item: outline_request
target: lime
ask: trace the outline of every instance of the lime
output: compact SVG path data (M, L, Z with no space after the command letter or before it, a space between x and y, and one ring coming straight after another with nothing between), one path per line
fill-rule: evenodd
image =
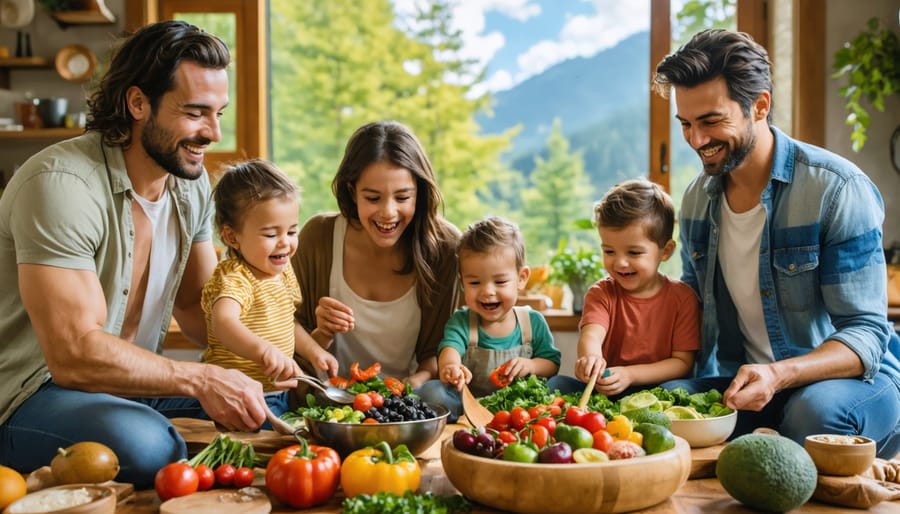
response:
M643 434L643 440L642 445L647 454L653 454L662 452L670 449L675 446L675 442L674 437L670 430L660 425L646 423L635 426L634 431Z
M671 428L671 422L669 417L662 412L649 409L645 407L643 408L628 411L623 414L634 423L645 424L654 424L663 426L667 428Z
M644 408L655 411L661 410L658 398L652 393L648 391L641 391L627 396L619 400L620 413L624 413L633 410Z
M583 463L606 462L610 460L606 453L600 450L592 448L581 448L573 451L573 458L576 463Z
M682 406L674 406L665 410L663 413L671 419L676 420L697 419L701 419L703 416L692 407Z

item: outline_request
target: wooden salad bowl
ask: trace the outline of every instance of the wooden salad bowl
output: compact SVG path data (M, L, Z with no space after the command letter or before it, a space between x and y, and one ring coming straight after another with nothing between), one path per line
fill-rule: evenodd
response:
M665 501L687 481L691 468L691 452L689 444L677 435L675 448L660 453L635 458L596 463L572 464L524 464L480 457L464 453L453 447L452 438L445 439L441 448L442 466L452 485L469 499L492 508L520 513L620 513L646 508Z

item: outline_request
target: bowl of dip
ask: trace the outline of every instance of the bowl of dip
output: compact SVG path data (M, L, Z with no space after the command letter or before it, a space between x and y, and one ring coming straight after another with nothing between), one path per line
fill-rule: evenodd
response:
M805 437L804 447L814 462L820 475L849 476L862 473L871 467L876 456L876 445L874 440L863 436L828 434L818 434Z

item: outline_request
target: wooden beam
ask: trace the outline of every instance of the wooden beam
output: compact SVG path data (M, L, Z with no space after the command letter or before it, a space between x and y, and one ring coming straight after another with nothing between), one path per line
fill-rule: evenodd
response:
M670 158L671 154L670 131L670 105L669 100L651 92L650 98L649 129L649 180L660 184L665 191L670 191L670 177L671 173ZM669 0L651 0L650 61L649 76L652 80L657 65L671 52L671 23L670 4Z
M795 0L793 20L793 85L792 136L798 139L819 146L825 146L825 93L826 85L825 42L825 12L819 0Z
M737 0L736 11L737 30L749 34L759 44L768 49L768 2L767 0Z

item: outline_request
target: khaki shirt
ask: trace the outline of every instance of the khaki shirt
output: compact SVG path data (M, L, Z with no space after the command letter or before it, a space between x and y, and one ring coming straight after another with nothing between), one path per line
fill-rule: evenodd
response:
M33 156L18 169L0 198L0 424L49 377L48 370L35 334L22 303L18 287L18 264L37 264L96 272L106 299L107 313L104 330L113 335L120 335L131 283L134 228L131 214L132 190L121 148L102 145L100 133L89 133L48 147ZM179 284L186 265L192 243L211 240L212 205L209 180L205 173L197 180L170 178L167 186L172 194L180 231L174 279ZM157 351L165 337L177 287L165 303L164 322L159 331Z

